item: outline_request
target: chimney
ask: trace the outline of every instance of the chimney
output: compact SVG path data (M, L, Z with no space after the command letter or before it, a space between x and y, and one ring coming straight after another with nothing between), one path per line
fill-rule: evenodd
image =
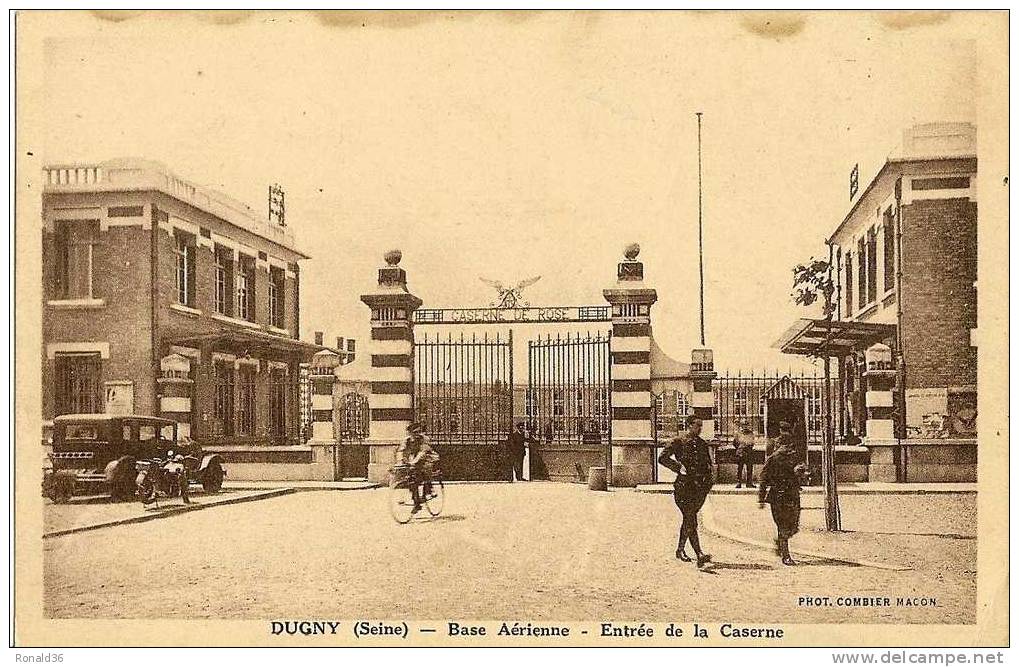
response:
M315 331L314 336L315 344L321 346L323 345L324 335L322 331Z

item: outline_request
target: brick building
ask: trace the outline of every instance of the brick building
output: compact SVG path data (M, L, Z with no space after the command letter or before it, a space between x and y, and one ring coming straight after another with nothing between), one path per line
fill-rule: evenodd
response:
M838 310L831 332L819 321L801 320L785 334L779 344L787 353L812 354L826 340L830 352L840 359L846 422L872 448L871 475L884 479L975 479L977 386L977 260L976 127L967 123L934 123L914 126L903 133L902 149L889 158L868 185L854 196L848 213L826 242L833 248ZM877 360L887 353L888 364Z
M226 452L228 463L310 463L311 451L300 446L299 366L321 348L299 341L300 260L308 258L295 245L293 232L279 215L272 221L226 196L176 177L159 163L137 160L114 160L95 165L57 166L45 168L43 195L43 423L60 414L102 412L162 415L177 419L180 431L208 448Z

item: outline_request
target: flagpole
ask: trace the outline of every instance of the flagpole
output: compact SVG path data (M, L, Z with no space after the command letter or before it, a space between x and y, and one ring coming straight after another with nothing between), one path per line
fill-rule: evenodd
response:
M702 211L703 207L702 186L702 161L701 138L701 122L702 112L696 112L698 127L698 240L699 262L700 292L700 338L701 346L706 346L704 307L704 276L703 253L703 218Z

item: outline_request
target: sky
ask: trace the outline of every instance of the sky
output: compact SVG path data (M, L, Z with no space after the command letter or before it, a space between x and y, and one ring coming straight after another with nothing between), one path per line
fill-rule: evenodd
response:
M961 16L942 12L901 14L845 13L732 14L706 12L345 14L216 12L205 14L64 14L49 29L39 86L45 102L43 162L96 161L131 156L161 161L182 178L218 189L262 211L269 185L278 181L286 190L287 220L310 259L302 264L301 335L309 341L314 331L366 340L369 313L358 296L373 289L384 251L400 247L411 290L430 308L486 306L496 294L479 276L511 283L541 275L523 296L534 305L601 305L626 243L639 242L647 283L659 291L653 314L654 337L668 354L683 361L698 344L697 111L703 112L703 213L707 341L721 370L805 367L770 346L796 318L816 314L791 303L791 267L825 252L824 240L849 210L848 172L858 162L863 188L914 122L976 121L977 60ZM538 334L522 328L513 332L518 341Z

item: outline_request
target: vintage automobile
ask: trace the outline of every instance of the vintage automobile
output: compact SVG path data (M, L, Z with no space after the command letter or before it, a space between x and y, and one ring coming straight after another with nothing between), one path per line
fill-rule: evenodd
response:
M166 456L169 450L189 458L190 484L198 483L209 493L220 491L226 473L220 455L205 454L199 445L189 442L178 442L176 422L164 418L137 415L73 414L57 416L53 421L52 450L49 455L50 467L44 468L43 495L57 502L64 502L73 496L106 493L118 500L131 498L136 490L136 461Z

